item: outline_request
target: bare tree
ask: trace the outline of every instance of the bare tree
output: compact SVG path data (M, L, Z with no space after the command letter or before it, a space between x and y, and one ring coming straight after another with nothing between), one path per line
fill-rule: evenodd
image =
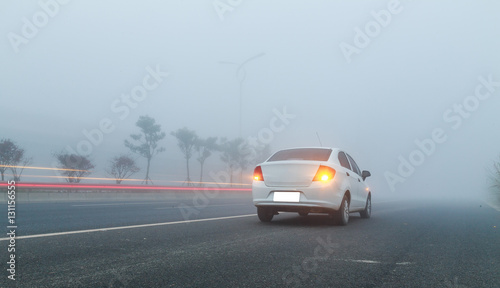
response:
M204 164L207 158L211 156L213 151L218 151L219 147L217 143L217 137L209 137L205 139L203 139L199 138L195 145L195 150L197 151L198 155L197 160L200 164L200 186L203 181L203 172Z
M186 161L187 177L186 181L188 186L190 186L191 178L190 180L189 165L189 161L192 156L193 151L198 140L198 138L195 132L185 127L173 132L170 134L177 138L177 143L183 154Z
M165 147L158 147L158 142L163 139L166 135L166 133L161 131L161 126L155 122L154 118L147 116L140 116L138 121L136 122L136 126L140 128L141 132L137 134L131 134L130 137L138 144L135 144L125 139L125 146L129 148L132 152L137 154L147 159L147 164L146 175L144 181L146 185L150 181L152 182L149 176L150 166L151 161L154 156L161 152L165 151Z
M20 182L21 180L21 176L26 166L30 165L32 162L32 157L27 157L23 156L19 163L17 163L17 165L11 167L10 169L14 178L15 183L16 182Z
M4 175L6 170L18 167L11 167L16 166L24 161L25 157L24 156L24 149L20 148L16 143L9 139L4 139L0 141L0 168L1 180L4 181L5 179Z
M253 150L253 154L251 156L250 162L252 165L256 165L261 163L265 161L272 154L270 145L268 144L263 144L265 145L251 146L253 147L249 148Z
M58 167L62 169L61 175L66 176L66 181L70 183L78 183L85 177L91 174L91 170L96 167L94 165L88 157L75 154L64 153L62 152L54 154L54 155L60 166Z
M107 171L107 173L114 177L116 181L116 184L120 184L123 180L128 178L139 171L141 170L136 164L134 159L133 159L127 155L121 155L115 157L111 159L109 169L105 171Z
M492 191L497 198L497 200L500 204L500 160L493 164L493 168L490 175L491 183L492 183L491 187L493 191Z
M227 166L229 171L230 177L230 182L232 187L233 181L233 175L235 170L239 170L241 179L243 171L247 168L249 164L249 160L247 158L248 153L243 151L248 151L248 145L243 138L237 138L232 140L222 139L221 150L222 152L221 159Z

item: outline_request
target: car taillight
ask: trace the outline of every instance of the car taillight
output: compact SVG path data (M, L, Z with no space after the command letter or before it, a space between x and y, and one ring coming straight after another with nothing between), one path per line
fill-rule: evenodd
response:
M264 178L262 172L261 166L257 166L254 170L254 172L253 177L254 181L264 181Z
M325 182L333 179L336 173L336 172L333 168L326 166L320 165L316 174L313 179L313 181L323 181Z

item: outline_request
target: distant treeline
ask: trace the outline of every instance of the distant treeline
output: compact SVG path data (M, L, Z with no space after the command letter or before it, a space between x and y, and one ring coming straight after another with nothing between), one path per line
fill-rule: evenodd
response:
M194 131L184 127L171 132L171 136L176 138L178 148L183 155L186 162L186 185L203 185L204 168L206 160L215 153L219 154L221 161L225 164L229 182L233 184L233 175L239 175L242 182L242 172L265 160L272 153L268 144L251 143L242 138L231 139L215 137L202 138ZM106 173L119 184L124 180L141 171L145 170L143 183L148 184L152 182L150 176L150 165L155 156L167 149L160 143L167 135L153 117L146 116L140 116L136 124L139 133L131 134L129 138L124 140L124 147L129 153L118 153L110 158L105 169ZM0 144L0 166L1 180L6 181L11 179L20 182L23 171L33 163L33 157L28 157L26 151L12 139L1 139ZM89 155L72 150L52 153L52 157L56 160L58 170L68 183L78 183L87 178L95 170L95 165ZM199 165L199 181L193 181L190 176L190 160L194 156ZM133 155L146 160L146 167L140 167Z

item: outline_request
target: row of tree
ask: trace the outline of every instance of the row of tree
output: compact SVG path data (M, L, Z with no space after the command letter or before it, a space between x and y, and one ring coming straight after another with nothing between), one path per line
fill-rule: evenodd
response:
M220 159L226 164L231 183L233 183L233 175L239 171L241 180L243 171L253 165L266 159L270 153L269 145L254 146L249 143L242 138L231 139L214 137L202 138L198 136L196 132L187 128L182 128L170 133L177 139L177 145L183 155L186 162L186 177L185 182L188 186L193 184L190 175L190 160L194 155L200 166L200 175L199 184L202 184L205 163L207 159L215 153L220 153ZM130 151L146 160L146 170L143 182L147 184L151 183L150 172L150 165L153 158L160 153L167 150L159 144L167 135L156 122L154 118L147 116L141 116L136 124L140 132L130 135L130 139L125 139L124 144ZM77 183L92 173L95 166L89 156L60 152L53 154L61 173L69 183ZM0 169L2 180L4 182L4 173L9 169L12 173L14 180L19 181L24 168L31 164L32 158L25 156L25 150L9 139L0 140ZM110 159L109 164L105 171L115 179L118 184L141 170L134 159L130 155L121 154Z
M0 168L1 180L5 182L5 175L6 171L10 170L13 176L13 180L19 181L25 167L31 164L33 158L25 156L25 150L18 146L16 143L9 139L4 139L0 141Z

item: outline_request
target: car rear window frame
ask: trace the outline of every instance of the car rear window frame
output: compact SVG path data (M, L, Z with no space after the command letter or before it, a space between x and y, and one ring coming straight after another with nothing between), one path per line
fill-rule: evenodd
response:
M287 161L328 161L330 158L333 151L332 149L320 148L298 148L292 149L281 150L272 155L266 162ZM300 152L302 154L296 154Z

